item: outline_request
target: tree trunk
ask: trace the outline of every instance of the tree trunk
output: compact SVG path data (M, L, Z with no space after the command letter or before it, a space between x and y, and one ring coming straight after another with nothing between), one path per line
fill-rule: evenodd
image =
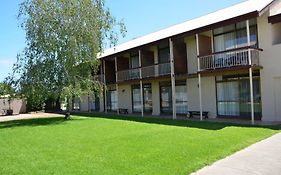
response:
M70 101L69 97L67 97L67 101L66 110L65 117L63 118L67 119L70 119L71 118L70 113Z

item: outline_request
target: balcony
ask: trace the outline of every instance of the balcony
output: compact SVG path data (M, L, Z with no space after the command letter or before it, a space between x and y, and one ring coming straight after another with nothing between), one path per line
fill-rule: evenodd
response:
M136 80L140 79L140 69L142 72L142 79L149 78L158 77L168 75L170 75L171 71L171 68L170 63L164 63L162 64L158 64L144 67L132 69L120 71L117 72L117 81L119 82L132 80Z
M148 78L157 77L161 76L170 75L171 72L171 68L170 63L165 63L161 64L158 64L150 66L140 68L142 69L142 78Z
M250 47L242 47L244 48L239 48L226 51L219 52L204 56L200 56L198 57L199 61L199 70L197 71L205 71L217 69L221 69L234 67L243 66L250 66L249 53L248 53L250 50L251 58L251 65L259 66L259 52L263 50L262 49Z
M118 71L117 74L117 81L120 82L124 81L133 80L140 79L140 68L133 68L135 69L131 69L122 71Z

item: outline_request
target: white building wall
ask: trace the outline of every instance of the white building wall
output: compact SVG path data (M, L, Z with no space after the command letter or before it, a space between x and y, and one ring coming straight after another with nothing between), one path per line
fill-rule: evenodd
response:
M281 99L280 95L281 87L279 87L280 83L278 83L281 79L281 44L273 45L272 24L268 23L268 18L269 12L265 12L262 16L258 18L258 29L259 47L263 49L263 52L260 53L260 63L263 68L260 72L261 72L261 84L262 106L262 121L281 121L281 110L280 112L281 104Z
M160 115L160 94L159 90L160 91L159 83L158 81L154 81L151 83L152 87L152 99L153 103L152 101L153 104L152 115Z
M26 108L26 101L22 99L11 99L10 104L10 108L9 106L9 104L8 99L0 99L0 115L1 115L2 110L12 109L13 110L13 114L27 113Z
M203 111L207 111L209 112L209 116L210 118L214 118L217 116L216 101L216 88L215 77L211 76L213 77L203 77L201 78L202 94L202 101ZM187 79L187 83L188 103L188 110L193 111L200 111L199 98L198 79L199 78L190 78L192 79Z
M129 109L127 110L129 111L127 112L132 113L132 98L131 85L129 84L123 84L125 85L121 84L123 85L118 85L118 104L119 108Z

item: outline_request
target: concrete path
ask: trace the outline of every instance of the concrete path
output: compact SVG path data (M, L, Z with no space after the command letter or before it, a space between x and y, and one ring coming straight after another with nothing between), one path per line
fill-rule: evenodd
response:
M194 175L281 175L281 132L269 138L250 146L249 147L234 154L224 159L220 160L216 162L212 165L206 167L192 174Z
M60 114L48 113L32 113L30 114L23 114L8 116L0 116L0 122L8 121L17 120L26 119L41 118L46 118L53 117L64 116Z

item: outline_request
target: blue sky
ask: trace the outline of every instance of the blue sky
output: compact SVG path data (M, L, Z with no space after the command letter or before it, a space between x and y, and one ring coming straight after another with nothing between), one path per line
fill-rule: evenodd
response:
M110 9L113 15L119 20L124 19L124 21L128 31L125 38L120 38L119 44L155 31L195 18L234 4L244 1L245 0L106 0L106 4ZM25 33L18 25L17 17L19 5L23 0L1 0L0 5L0 82L11 72L13 63L15 63L17 53L21 52L25 46Z

